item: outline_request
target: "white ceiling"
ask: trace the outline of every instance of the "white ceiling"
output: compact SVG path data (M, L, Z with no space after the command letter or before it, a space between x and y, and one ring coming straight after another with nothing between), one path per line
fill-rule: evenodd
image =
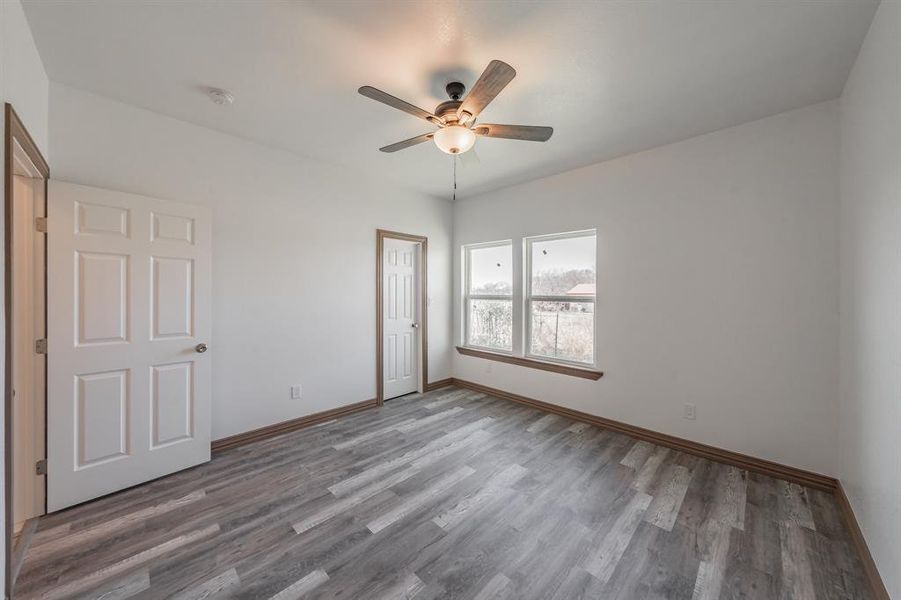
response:
M155 1L25 0L26 12L50 80L69 84L197 124L298 153L384 175L408 187L444 197L450 196L452 159L429 143L392 154L379 153L377 148L431 130L430 124L356 94L359 85L369 84L430 110L445 98L443 84L458 78L470 87L483 67L494 57L512 64L519 75L482 114L480 121L553 126L556 133L547 144L483 138L475 144L481 163L460 168L458 196L467 196L660 145L839 96L879 0L656 0L641 2L478 2L443 0L428 2L335 1L331 2ZM202 93L205 86L225 87L237 97L233 106L214 106Z

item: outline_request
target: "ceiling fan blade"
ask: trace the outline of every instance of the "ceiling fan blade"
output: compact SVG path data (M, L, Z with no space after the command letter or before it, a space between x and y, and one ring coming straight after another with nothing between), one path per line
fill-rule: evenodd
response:
M472 128L475 133L480 136L542 142L549 140L553 133L553 128L542 126L507 125L499 124L480 124Z
M465 98L457 112L458 118L465 122L463 113L467 113L473 117L478 116L481 112L504 88L516 76L516 71L510 65L498 60L492 60L483 72Z
M442 120L431 113L404 101L383 91L370 86L362 86L357 91L362 95L422 119L426 120L435 124L443 124Z
M434 133L429 133L418 136L399 142L380 148L380 151L388 153L395 152L424 142L429 140L433 137Z

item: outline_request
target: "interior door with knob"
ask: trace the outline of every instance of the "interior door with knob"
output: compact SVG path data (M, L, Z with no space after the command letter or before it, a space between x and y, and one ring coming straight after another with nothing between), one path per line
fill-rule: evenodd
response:
M420 287L418 279L419 267L419 243L400 239L385 238L383 244L382 292L383 296L383 364L384 400L417 391L419 387L419 352L420 346L419 299Z
M208 208L55 181L50 182L48 205L48 465L47 492L48 510L54 511L210 460L211 351L207 351L211 330L211 216Z

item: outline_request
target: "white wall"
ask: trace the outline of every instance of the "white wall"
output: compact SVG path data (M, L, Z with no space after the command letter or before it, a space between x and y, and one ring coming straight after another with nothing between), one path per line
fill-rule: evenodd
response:
M48 80L19 0L0 0L0 104L9 102L16 109L17 113L45 157L48 158ZM4 477L0 477L0 539L5 539L4 504ZM5 331L4 312L0 310L0 364L5 364ZM5 228L3 211L0 211L0 246L4 246ZM5 120L0 116L0 140L5 139ZM5 546L0 540L0 564L5 565ZM0 591L5 587L5 569L0 566ZM0 389L5 390L5 372L0 366ZM4 144L0 142L0 165L5 165ZM4 414L0 409L0 431L4 431ZM5 448L0 443L0 464L5 465L3 454ZM0 289L0 307L5 305L4 289ZM4 180L0 176L0 198L4 193ZM4 277L4 265L0 263L0 280Z
M11 103L45 158L49 160L48 135L48 94L49 82L35 44L21 4L19 0L1 0L0 5L0 92L3 102Z
M83 184L208 205L213 208L213 338L209 346L213 359L213 438L219 438L292 418L375 397L375 229L382 228L429 236L429 376L432 381L450 377L450 279L451 207L448 202L399 189L332 166L272 149L55 83L51 85L50 124L54 178ZM303 400L290 400L290 385L303 384Z
M455 339L459 342L460 248L462 244L597 227L598 231L598 353L604 377L596 382L458 355L453 358L455 377L755 456L832 475L836 469L838 333L838 187L837 104L832 101L458 202L454 210L455 298ZM697 421L683 420L683 403L697 404Z
M901 599L901 445L901 1L883 0L841 97L841 329L840 476L890 595Z

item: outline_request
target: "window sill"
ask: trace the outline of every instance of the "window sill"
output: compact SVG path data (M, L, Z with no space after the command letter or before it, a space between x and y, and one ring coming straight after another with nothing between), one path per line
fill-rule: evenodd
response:
M591 369L543 361L476 349L460 346L456 346L458 353L465 355L536 369L592 380L598 380L603 376L603 372Z

